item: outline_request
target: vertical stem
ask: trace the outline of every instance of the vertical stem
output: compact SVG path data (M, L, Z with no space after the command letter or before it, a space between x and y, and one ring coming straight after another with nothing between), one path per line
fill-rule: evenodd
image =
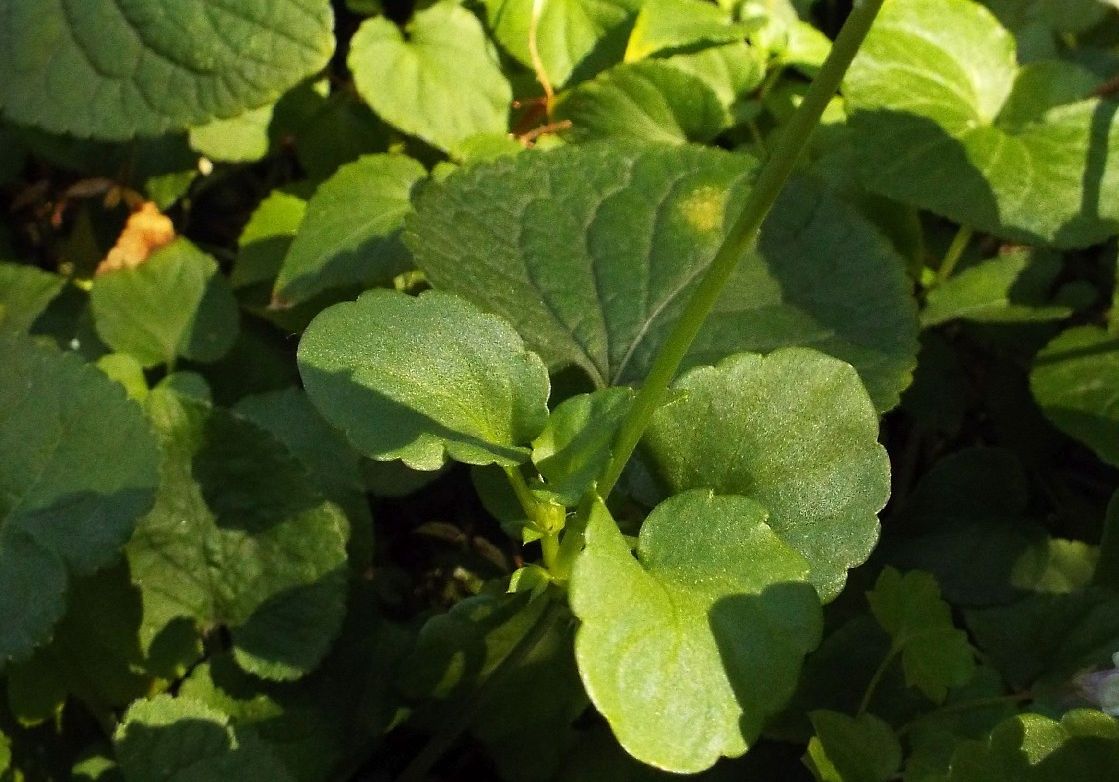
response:
M797 110L779 136L771 156L762 168L742 210L695 290L679 320L658 352L656 359L614 443L611 460L598 484L599 495L605 498L610 494L654 413L664 401L669 384L739 261L754 245L761 226L795 166L823 112L836 91L885 0L856 0L852 11L835 41L828 57Z
M894 646L890 651L874 673L863 696L856 716L861 716L866 712L883 677L901 650L901 648Z
M974 234L974 229L968 226L961 226L952 241L937 271L936 278L936 284L942 283L948 279L961 259Z

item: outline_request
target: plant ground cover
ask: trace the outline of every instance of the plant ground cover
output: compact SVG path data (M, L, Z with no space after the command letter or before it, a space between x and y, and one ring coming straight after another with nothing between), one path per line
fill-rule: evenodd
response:
M4 0L0 15L0 782L32 780L507 780L511 782L798 780L829 782L1096 782L1119 778L1119 5L1113 0L256 0Z

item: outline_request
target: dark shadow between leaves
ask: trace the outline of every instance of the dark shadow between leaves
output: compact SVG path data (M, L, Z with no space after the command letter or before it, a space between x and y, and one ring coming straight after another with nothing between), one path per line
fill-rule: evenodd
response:
M709 610L709 624L718 647L725 671L743 712L739 728L748 743L752 743L760 734L768 718L779 712L794 694L803 658L820 641L820 611L818 598L814 588L805 582L785 582L769 586L757 595L735 595L719 599Z

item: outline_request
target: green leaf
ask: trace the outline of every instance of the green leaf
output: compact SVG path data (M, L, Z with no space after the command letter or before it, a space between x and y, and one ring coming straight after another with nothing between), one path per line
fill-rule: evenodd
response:
M965 611L966 623L986 658L1013 687L1021 689L1029 688L1039 693L1054 689L1062 700L1066 695L1069 682L1076 674L1101 666L1111 666L1113 653L1119 648L1119 607L1111 590L1096 588L1064 594L1036 594L1009 605Z
M809 765L820 782L885 782L892 778L901 765L902 751L900 744L891 727L880 719L870 714L862 714L856 717L832 711L816 710L810 715L816 734L808 745Z
M350 286L370 287L388 281L407 268L409 254L399 239L404 217L411 209L410 195L414 185L426 176L426 171L418 162L404 155L369 155L342 167L317 190L306 206L306 214L284 259L275 283L273 299L286 305L302 302L328 289Z
M0 773L6 772L11 762L11 743L9 738L0 730Z
M599 387L640 382L739 208L756 164L752 158L692 147L595 144L521 155L470 167L426 188L417 198L415 214L407 218L405 239L434 287L448 289L509 320L553 369L575 364ZM916 318L900 259L877 232L853 210L803 180L788 187L762 231L759 250L742 261L684 365L713 363L732 353L800 344L816 347L855 364L880 409L889 409L908 380L916 351Z
M260 677L277 680L294 679L313 669L325 655L343 617L346 585L346 521L342 511L324 499L311 483L306 470L271 436L239 416L157 388L147 398L148 413L161 438L163 450L160 491L153 511L140 522L127 548L133 581L143 592L144 614L140 640L147 651L176 618L190 619L206 628L222 624L229 628L237 663Z
M250 728L233 728L223 713L191 698L159 695L151 699L138 701L129 708L113 738L117 758L125 780L139 782L146 780L210 780L233 779L249 782L290 782L292 777L271 751Z
M676 54L660 61L702 80L713 91L722 105L729 110L738 102L747 98L752 91L760 85L765 75L765 60L758 50L742 42L737 42L703 49L699 51Z
M371 108L390 124L452 154L468 138L479 133L506 132L512 93L477 17L451 0L444 0L414 14L403 30L385 17L374 17L364 21L351 41L348 61L358 92Z
M629 38L624 56L625 62L634 62L669 50L686 48L699 44L713 44L728 43L741 40L747 32L747 26L732 23L730 15L718 6L698 0L646 0L639 11Z
M683 397L656 412L642 445L647 464L672 493L704 487L751 497L768 510L771 529L810 563L810 579L826 602L841 592L848 569L864 561L878 540L878 514L889 496L890 474L887 453L877 442L878 418L852 367L833 358L807 349L780 349L766 357L750 354L735 355L714 367L696 368L676 383Z
M950 606L941 599L936 580L927 573L912 571L903 575L893 568L885 568L868 596L873 615L892 638L892 653L900 653L906 682L909 686L918 688L934 702L943 702L950 688L965 684L974 673L975 667L973 652L963 631L956 629L952 622Z
M544 429L533 443L532 459L541 476L545 479L549 491L554 492L567 506L574 507L603 471L611 456L611 448L622 421L632 405L634 394L629 388L611 388L572 397L564 401L552 412Z
M643 762L675 773L694 773L712 766L720 756L741 756L758 736L767 717L783 706L794 690L803 655L820 641L821 614L815 592L806 581L808 564L767 526L765 509L751 500L699 490L676 496L657 506L642 525L635 558L601 502L593 508L586 533L586 547L575 564L570 594L572 608L582 622L576 638L576 655L582 680L593 703L606 718L623 748Z
M87 575L116 561L139 516L151 508L157 482L155 444L137 405L125 398L124 391L93 367L24 338L0 335L0 447L0 670L12 659L25 658L35 646L45 641L64 612L70 579Z
M249 729L265 743L298 781L315 782L340 777L343 764L368 756L370 740L382 734L393 718L400 700L391 671L396 671L412 640L398 628L378 616L363 587L351 593L351 613L332 652L318 670L298 682L267 682L238 670L230 654L217 654L194 668L180 686L179 695L200 702L227 715L234 730Z
M702 80L674 66L658 61L644 61L616 66L562 94L556 102L553 116L556 121L569 121L572 128L564 134L574 142L611 138L652 142L683 143L687 141L709 141L730 124L730 116L714 91Z
M1013 780L1023 782L1096 782L1112 777L1119 766L1119 726L1113 718L1101 712L1083 709L1065 712L1059 721L1037 714L1022 714L1005 721L996 727L986 741L962 743L953 758L949 782L993 782L997 780Z
M299 365L307 392L324 417L344 433L359 451L378 460L401 459L414 469L435 470L448 458L472 464L516 465L528 459L527 444L542 431L547 419L548 373L538 357L527 350L518 334L500 318L485 314L459 298L433 290L415 298L396 292L374 289L353 302L341 303L322 312L308 327L299 346Z
M91 294L91 307L98 336L116 351L130 354L146 367L174 363L177 356L203 362L217 361L232 347L237 335L239 318L236 301L215 260L182 237L154 252L148 260L136 267L110 271L96 277Z
M1097 82L1073 65L1058 63L1020 69L1016 61L1014 39L988 10L970 0L892 0L886 4L847 75L846 90L859 169L867 188L1001 237L1023 242L1078 247L1096 243L1119 231L1119 206L1105 195L1119 188L1119 168L1107 151L1118 143L1117 103L1088 97Z
M1106 587L1119 591L1119 490L1111 498L1107 506L1102 537L1100 544L1098 561L1093 577L1093 582L1098 585Z
M304 392L294 387L243 397L232 409L276 437L307 468L316 485L328 499L336 503L345 511L350 523L349 545L351 564L360 570L371 562L373 543L372 519L365 491L365 482L361 467L361 458L340 433L329 425L315 409Z
M1119 466L1119 411L1115 406L1115 388L1119 387L1119 337L1094 326L1083 326L1070 329L1057 336L1036 356L1030 376L1030 385L1035 399L1048 419L1068 435L1086 444L1102 459L1110 464Z
M1059 256L1041 251L1015 248L968 268L929 291L921 319L922 326L929 327L955 319L996 323L1058 320L1072 315L1072 308L1049 303L1051 288L1062 268Z
M153 677L145 671L145 658L140 647L138 630L141 622L140 594L131 583L127 566L119 564L77 581L74 585L66 614L55 628L50 642L40 648L26 661L12 665L6 672L10 705L22 723L31 724L50 718L61 712L66 697L71 694L85 703L101 709L124 707L150 690Z
M270 145L269 128L273 118L274 104L268 104L225 119L218 119L206 124L192 127L189 133L189 142L192 149L212 160L230 162L253 162L261 159L268 153Z
M61 292L65 284L65 278L28 265L0 262L0 330L26 332L51 301Z
M1048 564L1047 539L1044 527L1029 515L1029 485L1023 465L1012 451L998 448L966 448L941 459L927 471L896 515L899 534L887 538L878 552L884 561L903 570L918 569L932 573L947 600L956 605L973 606L1004 604L1023 596L1018 579Z
M277 99L287 89L325 66L333 51L333 14L328 0L251 0L233 5L217 5L207 0L156 0L139 4L124 4L111 0L90 0L75 8L62 0L43 3L30 0L13 0L6 9L4 31L0 38L0 72L7 74L0 87L0 109L14 122L79 136L119 140L138 135L153 135L234 116Z
M234 290L262 283L268 283L270 287L278 274L282 263L303 221L307 208L307 201L296 194L281 190L273 190L255 209L238 240L238 253L230 278L230 283Z
M630 30L643 0L550 0L538 4L536 0L484 0L489 24L497 40L515 59L528 68L534 68L534 58L530 46L534 13L538 16L535 26L535 39L541 67L549 82L557 89L572 81L585 79L622 59Z

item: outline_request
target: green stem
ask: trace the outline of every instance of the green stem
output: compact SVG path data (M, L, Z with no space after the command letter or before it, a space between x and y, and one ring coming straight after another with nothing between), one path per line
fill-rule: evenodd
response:
M454 712L450 719L444 722L440 731L431 738L397 779L397 782L424 782L433 766L464 732L470 727L487 692L503 675L526 657L536 646L559 616L563 603L549 596L550 602L513 648L472 695L468 703Z
M974 229L968 226L961 226L951 243L942 262L938 268L935 280L935 284L939 285L948 279L961 259L974 234Z
M761 170L743 208L689 300L681 317L658 352L656 359L621 428L614 446L611 460L598 484L598 492L604 499L609 496L656 410L660 407L684 357L719 297L728 279L740 260L754 245L761 226L793 170L822 114L835 93L871 26L884 0L864 0L857 2L834 43L831 52L787 126L780 132L772 154Z
M541 543L544 566L550 571L554 569L559 550L559 530L553 528L546 518L546 511L533 495L519 469L512 467L505 467L504 471L519 502L528 519L537 526L542 534Z
M857 716L861 716L866 712L883 677L890 666L901 651L901 646L894 646L879 665L867 686L857 712Z

